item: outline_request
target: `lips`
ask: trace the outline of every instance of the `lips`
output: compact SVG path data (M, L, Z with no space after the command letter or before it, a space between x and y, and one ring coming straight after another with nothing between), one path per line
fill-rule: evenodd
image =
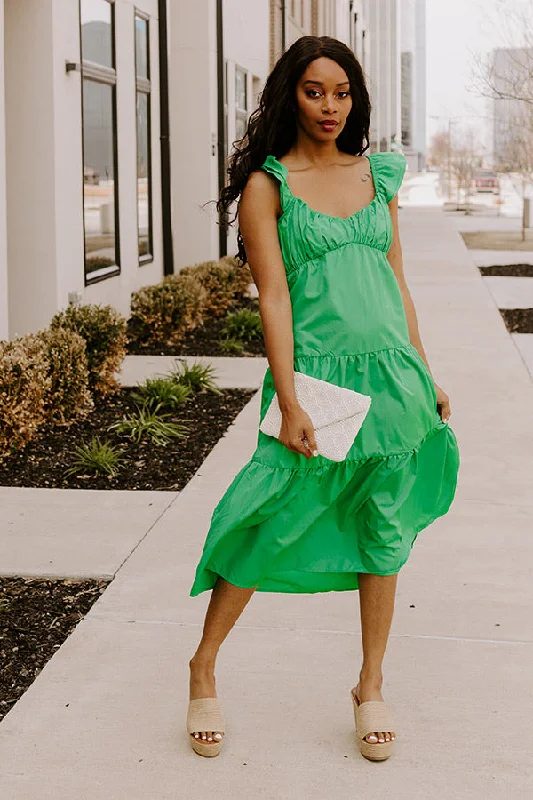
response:
M336 121L332 120L327 120L329 121L324 121L319 123L323 128L327 130L331 130L336 127L338 123Z

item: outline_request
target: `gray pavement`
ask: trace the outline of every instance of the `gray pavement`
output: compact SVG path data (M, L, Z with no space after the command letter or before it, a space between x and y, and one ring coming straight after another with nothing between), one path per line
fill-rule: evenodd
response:
M116 578L0 725L0 796L10 800L90 798L166 800L172 798L329 798L348 794L363 798L385 796L412 800L494 798L533 791L532 763L528 735L533 694L530 566L533 556L532 520L533 384L494 303L452 222L440 210L402 209L401 221L407 277L417 308L423 340L436 379L448 392L452 402L452 425L460 442L462 461L458 494L450 513L421 532L399 580L396 610L386 661L384 694L397 721L398 737L392 759L381 764L366 762L355 749L349 688L355 684L361 659L357 592L304 595L256 593L220 651L216 684L227 718L227 736L221 757L203 760L191 751L185 729L188 694L188 661L198 643L209 593L190 599L189 592L213 508L254 449L259 413L257 393L184 490L149 507L150 498L133 495L130 511L98 492L85 499L86 508L109 502L114 509L107 526L107 539L115 542L115 551L101 560L84 541L89 572L116 570ZM76 537L76 499L58 516L56 550L50 536L39 538L38 519L25 521L25 535L42 554L26 549L28 571L43 563L51 546L58 563L62 546L73 549L69 531ZM25 509L24 490L4 491L3 502ZM14 528L4 526L2 536L12 540ZM102 546L103 533L93 539L95 550ZM15 568L25 569L22 551Z
M259 387L263 378L268 363L266 358L260 357L249 358L231 357L180 356L189 366L196 362L203 364L211 364L215 371L215 383L221 388L236 388L253 389ZM118 378L122 385L132 387L147 379L166 375L173 371L177 361L176 357L166 356L142 356L128 355L123 361Z
M520 264L533 264L533 251L501 250L492 250L470 249L469 253L475 264L479 267L484 266ZM492 220L492 226L489 230L502 230L499 220Z

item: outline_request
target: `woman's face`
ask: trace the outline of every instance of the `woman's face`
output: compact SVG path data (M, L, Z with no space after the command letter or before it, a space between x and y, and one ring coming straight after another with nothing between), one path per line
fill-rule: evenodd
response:
M336 139L343 129L352 107L352 99L350 89L350 85L347 74L337 62L327 57L320 57L310 63L298 82L296 89L296 94L299 124L310 137L322 141Z

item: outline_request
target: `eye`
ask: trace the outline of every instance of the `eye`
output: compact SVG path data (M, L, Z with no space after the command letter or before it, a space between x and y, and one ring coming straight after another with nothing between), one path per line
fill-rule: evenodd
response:
M350 94L350 92L348 91L343 91L338 93L340 94L338 95L345 97L349 96Z
M307 97L308 95L310 98L313 93L316 95L317 93L319 96L320 92L318 90L314 89L311 89L306 92Z

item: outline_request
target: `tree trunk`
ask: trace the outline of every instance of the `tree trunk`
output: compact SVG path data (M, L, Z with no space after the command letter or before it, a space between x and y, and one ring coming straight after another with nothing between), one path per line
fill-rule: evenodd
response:
M528 221L526 219L526 185L524 179L522 182L522 241L525 242L526 238L526 225Z

